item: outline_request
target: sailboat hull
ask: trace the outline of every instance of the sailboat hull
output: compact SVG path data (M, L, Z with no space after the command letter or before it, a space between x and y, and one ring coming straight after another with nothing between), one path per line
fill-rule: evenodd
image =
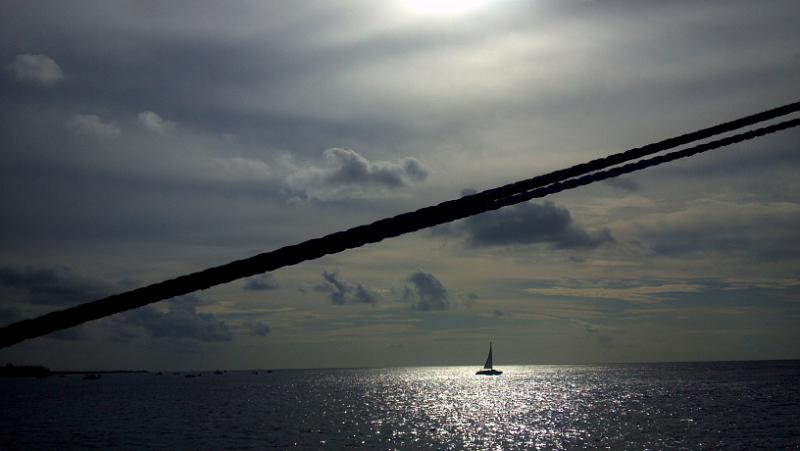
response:
M502 371L497 370L493 369L484 369L477 372L476 371L476 375L490 375L488 376L498 375L502 374Z

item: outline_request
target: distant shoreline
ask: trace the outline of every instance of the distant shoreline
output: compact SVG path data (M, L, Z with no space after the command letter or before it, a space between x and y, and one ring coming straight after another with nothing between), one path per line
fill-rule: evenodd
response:
M142 373L147 373L150 371L144 370L97 370L59 371L55 371L43 366L31 365L22 365L18 366L8 363L4 366L0 367L0 378L29 377L47 377L56 375L81 374L119 374Z

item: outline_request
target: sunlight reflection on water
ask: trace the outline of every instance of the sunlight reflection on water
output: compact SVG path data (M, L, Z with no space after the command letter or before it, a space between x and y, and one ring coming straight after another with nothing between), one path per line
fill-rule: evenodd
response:
M289 370L257 375L246 372L191 378L148 374L106 375L100 380L88 382L76 376L0 381L0 399L4 399L4 409L0 409L0 449L54 449L96 447L104 449L217 449L228 448L251 449L297 447L305 449L363 447L369 449L446 449L701 448L712 447L757 448L800 447L800 392L796 391L800 362L733 362L729 363L568 366L503 366L503 376L477 376L473 367L371 369L353 370Z
M583 424L588 418L577 409L593 394L591 388L584 383L552 384L566 370L546 367L506 367L503 375L498 377L473 375L474 371L470 366L400 370L387 374L376 375L372 383L376 388L372 394L376 399L383 399L378 412L390 423L403 426L395 431L394 436L399 445L420 440L422 435L446 449L498 447L503 449L516 448L559 447L563 443L586 437L587 431Z
M504 367L504 374L498 377L476 376L472 367L419 368L370 371L355 383L363 388L364 404L370 407L379 427L369 432L376 433L385 425L391 425L390 443L399 448L432 445L440 449L566 449L578 446L601 447L692 447L708 445L709 435L721 431L741 397L741 392L725 392L742 381L726 381L727 386L702 379L703 370L687 374L694 379L688 383L666 366L656 367L666 371L666 380L654 381L652 376L665 377L664 373L650 366L528 366ZM715 398L693 399L714 388L723 392L717 412L710 411L706 403ZM697 418L704 418L707 429L690 430ZM736 442L735 435L724 438ZM797 410L796 398L792 410ZM717 440L717 446L726 442Z

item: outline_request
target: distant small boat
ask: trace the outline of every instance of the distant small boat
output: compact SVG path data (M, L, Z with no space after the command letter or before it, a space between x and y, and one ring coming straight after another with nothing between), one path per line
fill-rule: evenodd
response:
M97 380L101 379L101 376L99 374L93 373L88 373L90 374L86 374L83 376L83 380Z
M476 375L498 375L502 374L502 371L496 370L492 368L493 364L492 349L492 344L490 341L490 347L488 356L484 365L483 369L476 372Z

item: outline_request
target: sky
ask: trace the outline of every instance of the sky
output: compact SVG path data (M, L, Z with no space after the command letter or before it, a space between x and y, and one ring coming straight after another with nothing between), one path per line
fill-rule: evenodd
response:
M0 8L0 326L365 223L582 162L800 99L800 5L795 1L523 1L519 0L255 1L6 1ZM0 350L0 363L41 364L56 369L148 369L153 370L481 365L492 340L495 365L800 358L800 130L794 129L684 160L158 303Z

